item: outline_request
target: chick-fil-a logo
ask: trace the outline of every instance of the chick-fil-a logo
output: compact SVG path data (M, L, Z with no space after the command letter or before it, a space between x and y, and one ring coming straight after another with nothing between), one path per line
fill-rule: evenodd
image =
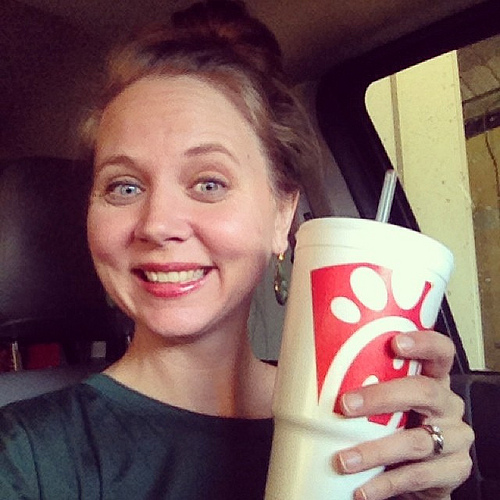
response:
M434 298L430 282L411 273L396 271L368 263L356 263L331 266L313 270L311 274L314 332L315 338L318 399L320 405L338 413L340 396L346 392L363 386L418 373L419 363L394 357L390 344L394 335L401 332L433 328L440 302ZM369 421L382 425L396 427L404 424L405 418L400 414L389 414L370 416Z

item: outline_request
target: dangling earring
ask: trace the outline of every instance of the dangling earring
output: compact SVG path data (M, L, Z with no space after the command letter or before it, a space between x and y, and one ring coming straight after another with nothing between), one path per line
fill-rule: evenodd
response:
M274 286L275 296L277 301L281 306L285 305L288 297L288 282L286 278L283 266L283 263L285 256L282 251L278 256L277 254L276 266L274 280Z

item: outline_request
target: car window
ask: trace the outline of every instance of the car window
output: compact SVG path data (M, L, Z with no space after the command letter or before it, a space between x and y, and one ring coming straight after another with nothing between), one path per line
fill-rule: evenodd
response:
M385 172L395 167L399 178L389 222L426 233L450 247L456 257L456 267L435 328L452 338L457 348L453 373L466 373L470 369L499 369L494 357L496 318L488 316L488 310L498 309L487 296L494 288L494 275L481 266L488 260L495 266L494 250L481 250L480 238L490 241L495 238L490 231L479 237L478 218L482 218L483 226L490 228L496 216L493 200L486 202L483 188L481 202L485 204L482 211L471 186L476 183L470 166L484 156L493 166L488 172L495 172L497 161L493 143L497 135L492 127L496 120L494 90L498 88L498 2L484 2L408 34L373 50L332 67L320 81L316 105L321 130L352 195L360 216L366 218L375 218ZM478 75L479 69L492 87L486 90L489 104L479 115L474 112L484 91L474 87L472 75ZM472 137L472 133L487 122L489 130L481 139ZM474 47L464 49L481 41L488 40L478 56ZM473 155L472 142L480 142L485 146ZM495 178L483 179L478 184L495 186ZM474 71L474 66L479 59L483 64Z
M500 229L498 160L500 156L500 35L435 57L372 83L366 91L366 106L387 153L398 174L421 230L448 245L455 255L456 267L447 295L459 332L466 332L462 337L471 367L500 370Z

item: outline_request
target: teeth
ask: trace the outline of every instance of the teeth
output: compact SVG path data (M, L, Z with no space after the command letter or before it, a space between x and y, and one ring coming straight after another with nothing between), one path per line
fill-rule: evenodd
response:
M166 272L144 271L147 280L151 282L166 283L183 283L197 280L202 278L205 272L201 269L195 269L197 270L179 271L181 272L174 271Z

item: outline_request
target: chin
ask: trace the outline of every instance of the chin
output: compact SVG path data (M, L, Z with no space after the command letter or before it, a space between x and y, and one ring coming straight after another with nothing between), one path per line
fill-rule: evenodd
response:
M136 330L135 334L144 338L151 337L158 340L176 344L181 343L189 343L194 341L206 334L211 330L204 325L188 324L184 321L178 321L172 320L167 322L153 322L149 321L136 324Z

